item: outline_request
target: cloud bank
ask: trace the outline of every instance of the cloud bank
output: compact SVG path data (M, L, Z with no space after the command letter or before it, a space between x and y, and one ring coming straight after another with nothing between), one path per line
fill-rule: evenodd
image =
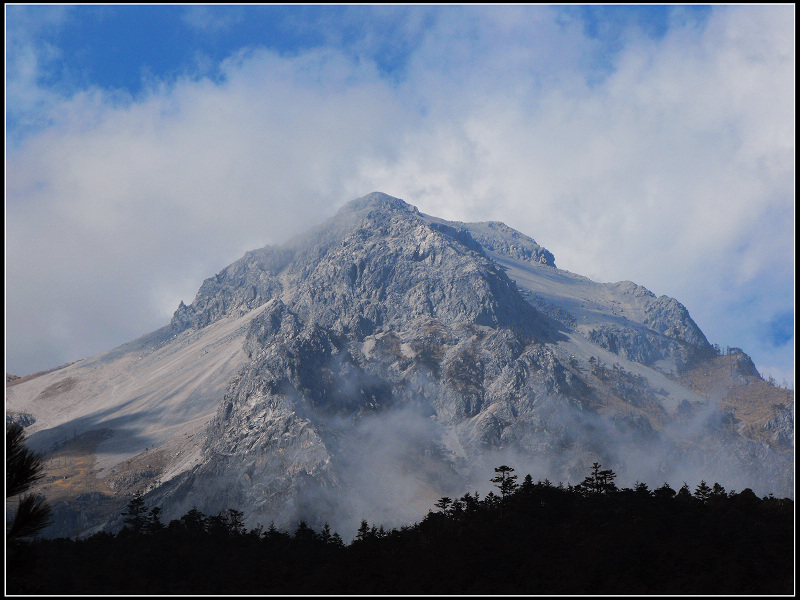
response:
M282 241L332 215L343 202L376 190L405 199L427 213L455 220L502 220L554 252L557 266L603 281L629 279L682 301L712 342L743 347L761 369L793 383L794 195L794 7L786 6L716 7L701 20L676 8L657 36L629 22L609 36L578 11L511 6L441 9L341 10L334 21L310 20L324 42L290 51L252 45L229 54L226 59L170 78L149 77L138 93L86 85L54 86L47 80L64 49L33 38L22 21L9 26L7 85L9 133L6 169L6 371L24 374L104 351L165 324L181 300L189 303L202 282L250 249ZM239 17L211 22L203 11L185 14L187 23L215 34L236 28ZM64 13L54 10L47 17L50 28L64 27Z

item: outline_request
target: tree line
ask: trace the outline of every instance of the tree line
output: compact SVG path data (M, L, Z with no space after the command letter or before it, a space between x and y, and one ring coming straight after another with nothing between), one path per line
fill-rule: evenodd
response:
M181 517L164 524L159 507L148 507L142 495L136 493L122 513L124 527L118 532L101 531L83 539L35 539L7 536L7 593L48 594L659 594L792 594L794 589L793 500L758 496L752 490L726 491L721 484L702 481L692 490L686 483L676 491L666 483L651 490L644 482L619 489L614 471L594 462L584 480L577 485L535 481L529 473L521 481L509 465L496 467L491 481L496 489L481 497L477 491L454 498L442 497L418 523L390 529L362 520L353 540L347 543L326 523L318 531L302 520L289 531L270 525L246 529L244 513L233 508L208 516L194 507Z

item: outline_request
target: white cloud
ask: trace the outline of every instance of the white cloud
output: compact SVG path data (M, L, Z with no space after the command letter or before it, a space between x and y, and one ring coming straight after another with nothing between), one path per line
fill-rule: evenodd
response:
M256 49L245 50L220 65L217 79L187 78L159 86L135 99L95 90L47 98L54 124L10 151L7 162L7 367L25 372L104 350L166 323L179 300L191 301L199 284L249 249L282 240L328 216L343 202L377 189L403 198L429 213L458 220L503 220L554 251L559 266L602 280L630 279L684 302L712 340L747 348L756 326L738 322L742 314L730 298L751 293L756 280L773 287L754 297L752 310L785 310L793 283L794 70L792 7L716 8L704 28L684 18L659 41L630 32L605 79L586 69L597 61L598 42L585 36L577 19L553 19L553 11L470 9L442 11L431 26L410 18L397 45L412 52L388 77L363 52L387 42L365 36L349 54L329 47L286 56ZM35 59L19 54L32 65L26 81L37 82ZM718 337L733 324L744 339Z
M39 129L49 124L49 109L63 98L59 91L44 84L41 80L49 75L62 54L61 50L37 35L62 27L67 21L67 10L62 6L27 7L23 6L7 6L6 11L7 22L6 31L6 123L7 131Z
M8 157L7 254L8 313L28 317L7 322L11 366L17 351L55 339L65 347L63 361L102 350L164 324L181 299L190 302L201 282L253 247L282 240L332 213L336 204L359 193L347 185L359 168L359 156L382 151L386 123L393 121L401 109L365 66L365 76L336 53L319 52L287 61L265 52L254 52L225 64L225 83L183 80L135 102L116 103L96 93L78 95L62 108L59 125L29 139ZM175 301L170 311L163 311L169 299Z

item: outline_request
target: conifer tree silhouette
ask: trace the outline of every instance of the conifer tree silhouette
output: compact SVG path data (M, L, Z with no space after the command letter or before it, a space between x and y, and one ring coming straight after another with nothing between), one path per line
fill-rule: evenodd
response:
M499 474L490 480L500 491L502 499L505 500L506 496L512 494L519 485L516 483L517 475L511 475L514 470L513 468L506 465L502 465L494 469L494 471Z
M50 524L51 508L42 497L32 493L26 493L35 482L42 478L43 459L40 454L33 452L24 446L25 436L22 426L16 423L7 425L6 442L6 499L16 496L20 496L17 511L6 536L9 540L33 536Z

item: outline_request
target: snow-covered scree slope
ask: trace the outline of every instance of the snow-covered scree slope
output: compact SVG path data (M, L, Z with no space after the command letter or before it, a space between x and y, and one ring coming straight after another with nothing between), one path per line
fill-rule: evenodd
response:
M319 527L326 521L348 535L363 518L391 526L420 517L439 497L477 488L487 492L487 473L503 462L543 480L580 482L595 460L615 470L620 485L718 481L731 488L789 496L793 486L793 394L763 383L746 355L719 356L681 304L629 282L601 284L556 268L553 254L503 223L455 223L428 216L395 197L374 193L346 204L332 219L285 245L254 250L204 283L190 306L181 303L169 326L111 352L8 387L7 413L30 424L31 442L44 450L92 435L94 442L82 448L92 468L69 475L82 483L63 498L62 513L72 529L98 527L140 487L168 519L179 516L194 506L211 515L228 507L244 511L251 525L270 522L289 527L301 519ZM108 510L86 519L86 506L106 502ZM83 519L66 518L81 506Z

